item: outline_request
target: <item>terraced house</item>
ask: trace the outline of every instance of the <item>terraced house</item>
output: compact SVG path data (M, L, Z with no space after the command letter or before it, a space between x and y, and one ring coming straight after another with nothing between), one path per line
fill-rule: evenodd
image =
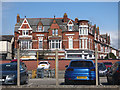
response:
M99 27L96 27L96 25L92 25L92 24L90 21L86 20L80 20L77 18L75 18L75 20L70 19L66 13L60 18L56 18L55 16L52 18L20 18L19 14L18 16L17 14L17 23L15 24L15 28L14 32L15 36L15 48L16 50L19 46L21 50L23 50L27 51L27 54L23 54L23 56L21 56L21 59L36 59L36 54L37 50L39 52L39 56L42 57L42 55L44 59L54 59L55 57L55 50L58 49L58 53L59 59L94 59L95 57L94 52L95 54L95 42L97 43L98 53L98 58L102 58L103 59L108 53L112 51L112 49L110 46L110 35L106 34L102 35L100 33Z

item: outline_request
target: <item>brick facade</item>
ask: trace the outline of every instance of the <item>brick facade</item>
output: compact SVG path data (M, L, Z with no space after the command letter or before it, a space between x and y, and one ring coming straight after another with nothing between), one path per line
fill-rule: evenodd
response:
M27 50L29 54L26 55L31 57L27 58L25 58L21 57L21 59L36 59L36 53L37 51L41 52L38 54L41 55L44 53L44 59L54 59L55 57L55 52L56 48L58 49L58 53L59 59L63 59L61 58L68 59L89 59L93 59L96 57L94 56L95 50L95 43L97 43L98 53L98 58L102 58L104 59L106 55L110 52L114 52L115 55L118 56L118 50L115 49L110 46L110 35L106 34L102 34L101 36L100 31L98 26L97 28L95 23L95 25L92 25L90 21L86 20L80 20L77 18L75 18L75 21L67 17L69 16L65 13L63 17L64 18L55 18L20 18L19 14L18 16L17 14L17 22L15 25L15 32L14 30L15 38L15 49L19 48L17 47L19 46L21 50Z

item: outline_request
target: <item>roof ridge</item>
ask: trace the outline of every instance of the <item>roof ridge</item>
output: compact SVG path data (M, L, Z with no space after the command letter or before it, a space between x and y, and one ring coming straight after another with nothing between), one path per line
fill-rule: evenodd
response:
M26 18L27 19L55 19L53 18ZM57 19L64 19L62 18L54 18ZM24 19L24 18L20 18L20 19Z

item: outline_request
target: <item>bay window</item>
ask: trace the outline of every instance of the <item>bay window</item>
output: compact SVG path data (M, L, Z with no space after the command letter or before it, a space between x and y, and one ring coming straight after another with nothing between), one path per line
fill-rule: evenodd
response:
M21 49L31 49L31 45L32 46L30 41L25 40L27 41L24 40L20 42L21 44Z
M54 49L60 49L61 47L61 40L50 40L49 43L49 48Z

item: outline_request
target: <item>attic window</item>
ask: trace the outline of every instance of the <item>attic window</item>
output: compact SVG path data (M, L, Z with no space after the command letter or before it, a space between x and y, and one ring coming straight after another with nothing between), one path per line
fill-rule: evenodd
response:
M42 31L42 26L38 26L38 31L42 32L40 31Z

